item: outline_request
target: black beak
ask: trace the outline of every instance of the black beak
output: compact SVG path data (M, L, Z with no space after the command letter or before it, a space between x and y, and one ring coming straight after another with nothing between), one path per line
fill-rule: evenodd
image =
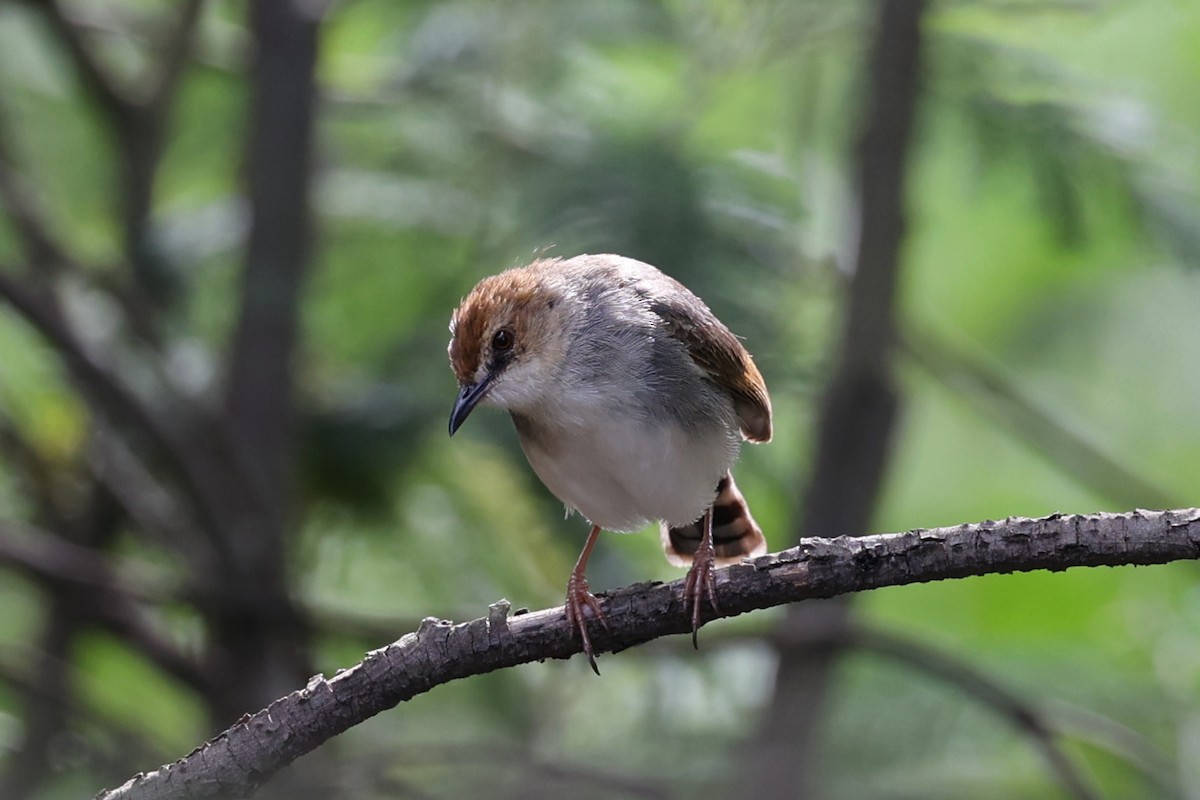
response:
M473 409L486 394L493 380L493 375L489 375L476 384L464 386L460 389L453 407L449 422L449 434L452 436L468 417Z

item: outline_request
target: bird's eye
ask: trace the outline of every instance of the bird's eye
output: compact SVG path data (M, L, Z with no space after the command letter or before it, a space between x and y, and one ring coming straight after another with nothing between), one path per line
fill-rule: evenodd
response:
M514 336L509 330L503 329L496 331L492 338L492 348L494 352L506 352L512 349L514 342Z

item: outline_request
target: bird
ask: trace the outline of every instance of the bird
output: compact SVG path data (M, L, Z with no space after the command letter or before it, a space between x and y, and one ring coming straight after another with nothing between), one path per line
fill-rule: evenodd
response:
M586 254L568 258L540 258L482 279L463 299L451 316L448 355L459 389L448 423L451 437L479 404L508 411L529 464L550 492L589 521L591 529L567 584L565 615L593 670L599 675L588 627L588 612L607 629L608 622L586 579L586 567L601 530L632 533L657 520L667 561L690 568L684 585L685 608L690 608L694 646L705 600L718 612L714 567L765 554L767 541L731 475L742 441L768 442L772 435L772 409L764 379L742 342L686 286L649 264L614 254Z

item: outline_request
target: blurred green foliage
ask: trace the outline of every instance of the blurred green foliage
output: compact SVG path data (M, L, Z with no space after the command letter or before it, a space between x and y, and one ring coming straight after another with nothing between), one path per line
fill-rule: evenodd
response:
M290 569L296 595L317 620L316 662L327 674L405 632L426 614L462 621L504 595L520 608L557 604L585 529L535 481L500 414L482 414L450 442L444 428L455 387L444 357L449 311L478 278L541 253L616 252L651 261L695 289L755 353L776 402L777 438L745 451L738 480L774 546L783 547L804 529L796 516L854 228L851 174L871 5L856 3L609 0L595 3L349 0L331 7L321 38L316 264L304 296L300 381L302 428ZM902 357L903 418L875 532L1050 512L1116 511L1155 500L1113 493L1060 458L1054 441L1031 441L1021 416L964 385L945 351L982 366L1022 401L1177 505L1193 505L1200 474L1200 204L1200 5L1188 2L993 2L937 3L926 28L928 58L910 184L900 317L911 349L937 342L937 353ZM602 659L603 679L592 679L583 662L537 664L442 687L330 743L345 797L717 796L734 790L741 748L772 696L771 612L706 627L698 654L680 638ZM1200 795L1200 591L1192 564L999 576L877 591L857 599L866 620L958 656L1049 710L1107 798ZM206 7L155 185L154 232L181 289L162 346L169 379L196 399L212 398L220 385L247 225L241 167L246 102L244 4L214 1ZM821 745L827 797L1060 797L1059 790L1025 737L955 688L865 651L840 666ZM113 193L112 148L52 34L28 4L0 6L0 119L20 173L67 249L99 286L124 267ZM211 733L197 699L125 643L97 631L71 652L78 695L60 764L38 797L75 797L184 753ZM0 417L67 476L85 458L91 418L49 347L6 312L0 315ZM0 751L23 736L18 677L28 668L45 597L34 584L0 572ZM119 70L142 63L164 3L75 3L93 46ZM674 576L652 534L604 537L590 570L594 588ZM116 347L112 307L82 280L68 303L95 348ZM188 564L133 538L120 549L120 562L182 585ZM21 466L0 462L0 520L27 520L31 511ZM184 649L201 634L184 599L170 597L157 620ZM0 221L0 265L23 257L9 221ZM136 366L139 350L121 346L117 356Z

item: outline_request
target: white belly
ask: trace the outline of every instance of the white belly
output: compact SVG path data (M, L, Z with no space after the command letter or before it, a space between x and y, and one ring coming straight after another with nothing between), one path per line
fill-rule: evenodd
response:
M532 432L518 424L522 446L529 462L543 483L570 508L578 510L593 524L610 531L636 531L652 520L663 520L680 527L696 520L713 500L717 483L737 458L740 441L736 434L717 425L706 431L685 431L671 424L639 424L627 418L615 418L587 428Z

